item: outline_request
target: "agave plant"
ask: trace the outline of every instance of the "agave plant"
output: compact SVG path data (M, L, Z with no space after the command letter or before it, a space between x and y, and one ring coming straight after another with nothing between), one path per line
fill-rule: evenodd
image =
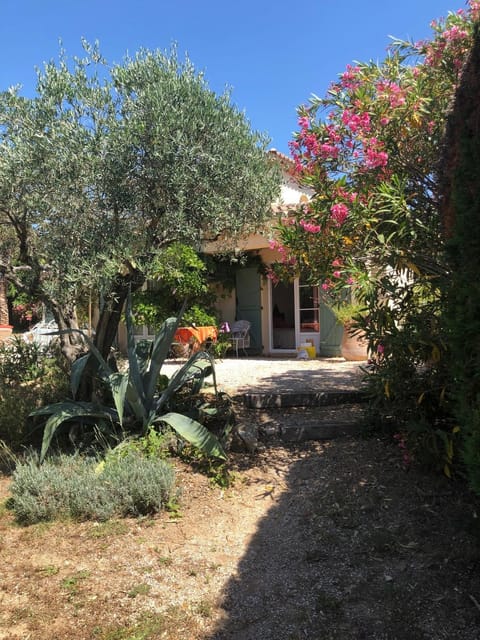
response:
M183 438L209 456L225 459L226 454L218 438L199 422L190 416L169 410L169 405L176 394L188 384L192 394L197 394L208 376L213 375L214 391L218 396L212 355L206 352L197 352L175 373L162 390L158 392L158 382L162 366L170 349L181 315L166 320L153 341L142 341L136 344L134 337L130 296L126 308L126 315L128 358L129 369L123 373L118 371L115 363L109 364L88 337L84 335L90 351L73 363L71 374L71 389L73 400L53 404L34 411L31 416L48 416L44 429L40 458L42 463L58 429L65 423L80 422L91 424L106 424L123 426L128 423L129 427L145 433L153 426L169 425ZM99 376L111 393L114 407L76 400L82 376L93 370L86 366L93 358L95 375Z

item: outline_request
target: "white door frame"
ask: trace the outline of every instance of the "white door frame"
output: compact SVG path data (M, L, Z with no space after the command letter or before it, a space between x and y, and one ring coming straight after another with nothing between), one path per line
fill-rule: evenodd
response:
M268 283L268 340L269 352L276 355L284 354L289 355L296 352L297 347L303 342L307 340L312 340L318 354L320 347L320 331L300 332L300 283L299 278L295 278L293 291L294 297L294 319L295 345L291 348L286 349L274 348L273 341L273 314L272 291L273 284L270 279Z

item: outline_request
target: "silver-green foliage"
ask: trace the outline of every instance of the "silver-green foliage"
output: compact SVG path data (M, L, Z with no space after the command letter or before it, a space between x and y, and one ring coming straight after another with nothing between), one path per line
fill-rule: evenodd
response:
M158 256L175 243L198 247L201 242L222 234L228 239L248 228L258 227L270 213L270 205L279 192L278 173L266 154L267 137L252 131L244 113L232 103L228 94L216 95L188 59L181 61L174 49L169 54L143 50L119 64L108 66L96 47L84 43L85 57L70 61L63 52L58 62L51 61L38 71L37 93L32 99L22 96L18 87L0 94L0 266L18 291L33 293L50 307L60 328L78 328L75 307L80 297L99 292L107 303L101 310L100 324L118 299L122 305L127 284L139 288L155 267ZM116 331L98 331L94 339L101 352L107 354ZM64 353L73 362L79 350L67 351L66 344L73 334L62 334ZM119 313L108 321L118 325Z
M164 460L152 457L148 458L132 450L126 456L110 458L107 462L99 465L96 459L77 456L62 456L50 459L40 466L34 458L17 465L12 480L10 505L18 522L25 525L71 517L76 520L106 520L112 517L137 516L159 512L175 495L175 479L173 467Z

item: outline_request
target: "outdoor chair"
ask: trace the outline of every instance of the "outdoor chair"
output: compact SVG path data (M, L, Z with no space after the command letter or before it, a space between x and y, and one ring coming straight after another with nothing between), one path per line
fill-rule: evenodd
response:
M230 336L229 337L232 347L235 351L236 356L238 359L238 353L239 349L242 349L245 355L248 356L246 349L250 346L250 336L249 332L251 324L248 320L239 320L234 322L231 328Z

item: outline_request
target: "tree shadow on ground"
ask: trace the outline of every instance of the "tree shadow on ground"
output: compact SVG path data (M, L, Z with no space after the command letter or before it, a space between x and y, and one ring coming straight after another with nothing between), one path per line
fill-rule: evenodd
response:
M479 501L461 486L414 469L407 472L400 466L398 451L379 439L342 438L324 443L312 443L292 448L291 464L278 467L274 447L268 450L267 464L271 465L272 486L259 488L258 499L270 499L273 506L252 537L248 550L222 594L223 622L204 640L279 640L378 639L407 640L440 639L473 640L479 637L480 611L480 551L478 518Z
M246 380L245 385L239 384L238 392L245 392L268 393L273 391L277 393L319 392L327 390L335 390L340 391L356 389L362 386L363 373L358 366L358 371L346 371L333 363L329 366L319 369L309 367L307 361L304 369L293 368L289 369L282 368L281 372L263 376L256 381L253 389L250 381Z

